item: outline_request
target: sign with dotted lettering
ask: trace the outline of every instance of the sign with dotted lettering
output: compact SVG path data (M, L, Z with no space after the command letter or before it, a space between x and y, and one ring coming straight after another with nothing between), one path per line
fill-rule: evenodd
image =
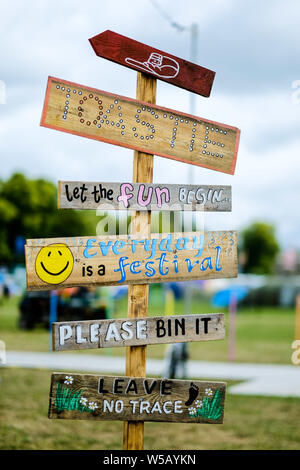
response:
M237 128L204 119L154 105L54 78L49 76L44 107L41 122L42 126L97 140L172 159L226 173L233 174L235 169L240 132Z
M69 419L98 420L143 421L178 422L218 424L223 423L226 382L207 382L195 380L171 380L167 379L123 376L121 377L77 374L69 373L53 373L51 377L51 383L48 418Z

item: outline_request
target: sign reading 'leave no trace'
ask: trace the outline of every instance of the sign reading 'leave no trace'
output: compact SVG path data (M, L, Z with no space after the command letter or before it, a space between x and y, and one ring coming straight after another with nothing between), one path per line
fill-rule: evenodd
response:
M41 125L50 128L145 152L223 172L233 174L235 169L240 132L237 128L140 101L109 93L56 78L49 77L44 107L41 121Z
M49 409L49 418L99 420L144 421L161 421L219 424L223 423L224 405L226 384L222 382L210 382L175 380L170 380L150 378L118 377L59 373L52 374Z
M27 240L25 248L27 279L27 290L54 289L59 286L70 287L74 286L99 285L140 284L150 283L233 277L237 277L237 235L235 231L222 231L218 232L197 232L158 234L152 234L148 239L140 236L129 236L83 237Z

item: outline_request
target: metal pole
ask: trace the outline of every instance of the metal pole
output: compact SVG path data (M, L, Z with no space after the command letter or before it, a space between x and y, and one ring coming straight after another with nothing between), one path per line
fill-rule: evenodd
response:
M190 35L190 60L193 64L197 62L198 50L198 26L195 22L189 27ZM192 287L190 283L191 282L187 282L185 287L184 296L184 308L185 314L192 314ZM190 114L195 115L196 113L196 95L191 92L189 96L190 96L190 104L189 106L190 110ZM194 169L192 165L188 165L188 183L193 185L193 177ZM191 213L192 221L192 231L196 221L196 216L194 212Z
M197 62L198 52L198 25L194 22L190 27L190 60L193 64ZM190 92L190 114L195 115L196 113L196 96L194 93ZM188 182L189 184L193 184L193 172L194 170L191 164L188 167Z

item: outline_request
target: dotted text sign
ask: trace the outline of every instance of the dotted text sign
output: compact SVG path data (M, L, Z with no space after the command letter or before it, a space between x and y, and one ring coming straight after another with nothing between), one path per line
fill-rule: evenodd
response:
M143 152L157 155L226 173L233 174L235 169L240 132L237 128L196 117L117 95L90 88L62 80L50 77L48 81L47 91L41 124L43 126L129 148Z

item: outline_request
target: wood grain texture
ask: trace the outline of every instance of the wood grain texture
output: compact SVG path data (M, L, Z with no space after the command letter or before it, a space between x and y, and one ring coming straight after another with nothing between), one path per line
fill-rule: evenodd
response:
M238 149L240 132L237 128L180 112L160 107L150 102L145 95L144 101L132 99L55 78L49 77L44 107L41 122L42 126L132 149L148 154L153 154L191 164L230 174L234 173ZM102 157L107 159L107 154Z
M179 380L171 380L156 378L136 378L125 376L120 377L63 373L52 373L49 407L49 418L68 419L105 420L116 420L133 422L147 421L219 424L223 423L226 382L211 382Z
M148 316L149 288L147 284L133 284L128 287L128 319L136 319ZM146 346L130 346L126 348L126 373L128 376L141 377L146 375ZM144 181L152 184L153 178L154 156L135 150L133 157L133 182L138 183ZM143 421L136 422L132 421L125 421L123 428L123 450L142 450L144 445L144 425ZM146 75L138 71L136 86L136 98L147 102L153 106L156 102L156 98L157 82L155 78ZM131 232L133 236L138 233L148 237L150 236L151 228L151 212L136 211L132 213L132 219Z
M203 96L209 97L215 76L215 72L157 49L108 30L93 37L89 40L95 52L98 56L109 60L137 71L141 71L158 79Z
M174 184L165 184L118 182L99 182L69 181L58 181L58 208L63 209L115 210L162 211L189 210L198 211L231 211L232 202L231 191L231 186L227 186Z
M42 239L26 240L25 253L28 290L44 290L55 289L59 287L141 284L199 279L231 278L237 276L237 233L233 231L222 231L218 232L194 232L163 234L153 234L149 237L121 235ZM136 304L134 312L143 311L144 301L137 300L132 304ZM138 300L140 295L133 293Z
M70 350L90 349L161 344L221 340L225 338L224 314L217 313L215 314L205 314L179 315L122 319L56 322L52 323L53 343L53 350L59 351Z

